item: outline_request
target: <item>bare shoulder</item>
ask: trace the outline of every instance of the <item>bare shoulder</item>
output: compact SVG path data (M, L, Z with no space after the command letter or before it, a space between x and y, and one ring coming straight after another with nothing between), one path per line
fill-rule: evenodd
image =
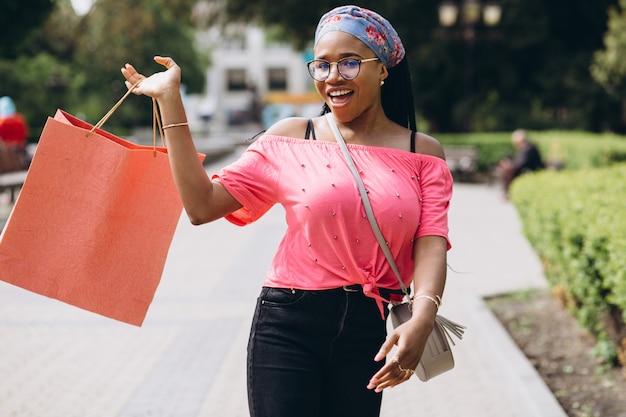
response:
M280 120L266 130L265 134L270 135L290 137L297 138L304 138L306 130L308 119L300 117L291 117Z
M415 140L415 148L416 152L441 158L441 159L445 159L445 155L442 146L438 140L430 136L423 133L417 132Z

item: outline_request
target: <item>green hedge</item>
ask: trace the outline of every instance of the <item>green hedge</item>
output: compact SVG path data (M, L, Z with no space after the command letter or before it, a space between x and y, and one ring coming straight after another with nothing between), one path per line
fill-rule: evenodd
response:
M529 131L529 138L537 144L545 161L562 164L567 169L579 169L593 167L602 167L613 163L626 161L626 137L610 133L595 133L575 131ZM486 172L497 164L503 157L512 155L514 150L510 142L511 132L505 132L488 133L446 134L435 134L436 138L445 146L475 146L479 152L478 166L480 172Z
M498 164L498 162L506 156L512 155L514 151L510 141L510 133L502 132L497 132L493 133L488 133L445 134L437 134L436 137L444 146L470 146L475 147L478 151L478 159L477 163L479 172L487 172L492 168Z
M515 205L521 218L525 234L543 262L546 277L553 287L562 290L567 305L574 316L602 342L612 340L616 346L626 348L626 241L626 164L615 164L610 167L599 169L582 169L574 171L547 171L524 175L513 182L510 192L511 200ZM591 156L604 153L595 149Z

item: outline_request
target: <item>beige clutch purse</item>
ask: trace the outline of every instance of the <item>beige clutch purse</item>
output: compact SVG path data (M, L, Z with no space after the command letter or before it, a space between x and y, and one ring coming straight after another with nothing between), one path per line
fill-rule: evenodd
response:
M450 341L454 346L454 342L450 334L451 333L461 339L464 333L465 327L451 321L438 314L435 319L435 325L427 341L421 358L415 373L421 381L426 381L454 368L454 359L450 345ZM394 328L407 321L411 318L411 301L393 305L390 311L390 318Z

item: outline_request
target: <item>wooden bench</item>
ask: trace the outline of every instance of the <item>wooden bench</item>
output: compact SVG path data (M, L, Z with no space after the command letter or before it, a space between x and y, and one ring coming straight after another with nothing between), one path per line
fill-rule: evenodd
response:
M477 163L479 154L478 150L474 147L466 146L444 146L444 152L448 166L455 180L463 182L473 181L479 167Z
M26 178L27 173L26 169L21 171L6 172L0 174L0 192L4 192L6 189L10 190L10 202L14 203L17 195L17 191L21 188Z
M26 177L28 165L27 162L27 155L25 149L11 148L5 147L0 145L0 192L3 192L8 189L11 193L10 202L14 203L16 198L17 192L22 186Z

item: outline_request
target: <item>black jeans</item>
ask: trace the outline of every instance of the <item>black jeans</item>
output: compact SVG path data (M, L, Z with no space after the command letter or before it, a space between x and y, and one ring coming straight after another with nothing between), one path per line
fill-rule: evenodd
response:
M251 417L379 417L382 395L366 388L370 379L383 364L374 362L374 358L386 336L386 327L374 300L365 296L361 291L339 289L316 291L264 288L257 302L248 347L248 395Z

